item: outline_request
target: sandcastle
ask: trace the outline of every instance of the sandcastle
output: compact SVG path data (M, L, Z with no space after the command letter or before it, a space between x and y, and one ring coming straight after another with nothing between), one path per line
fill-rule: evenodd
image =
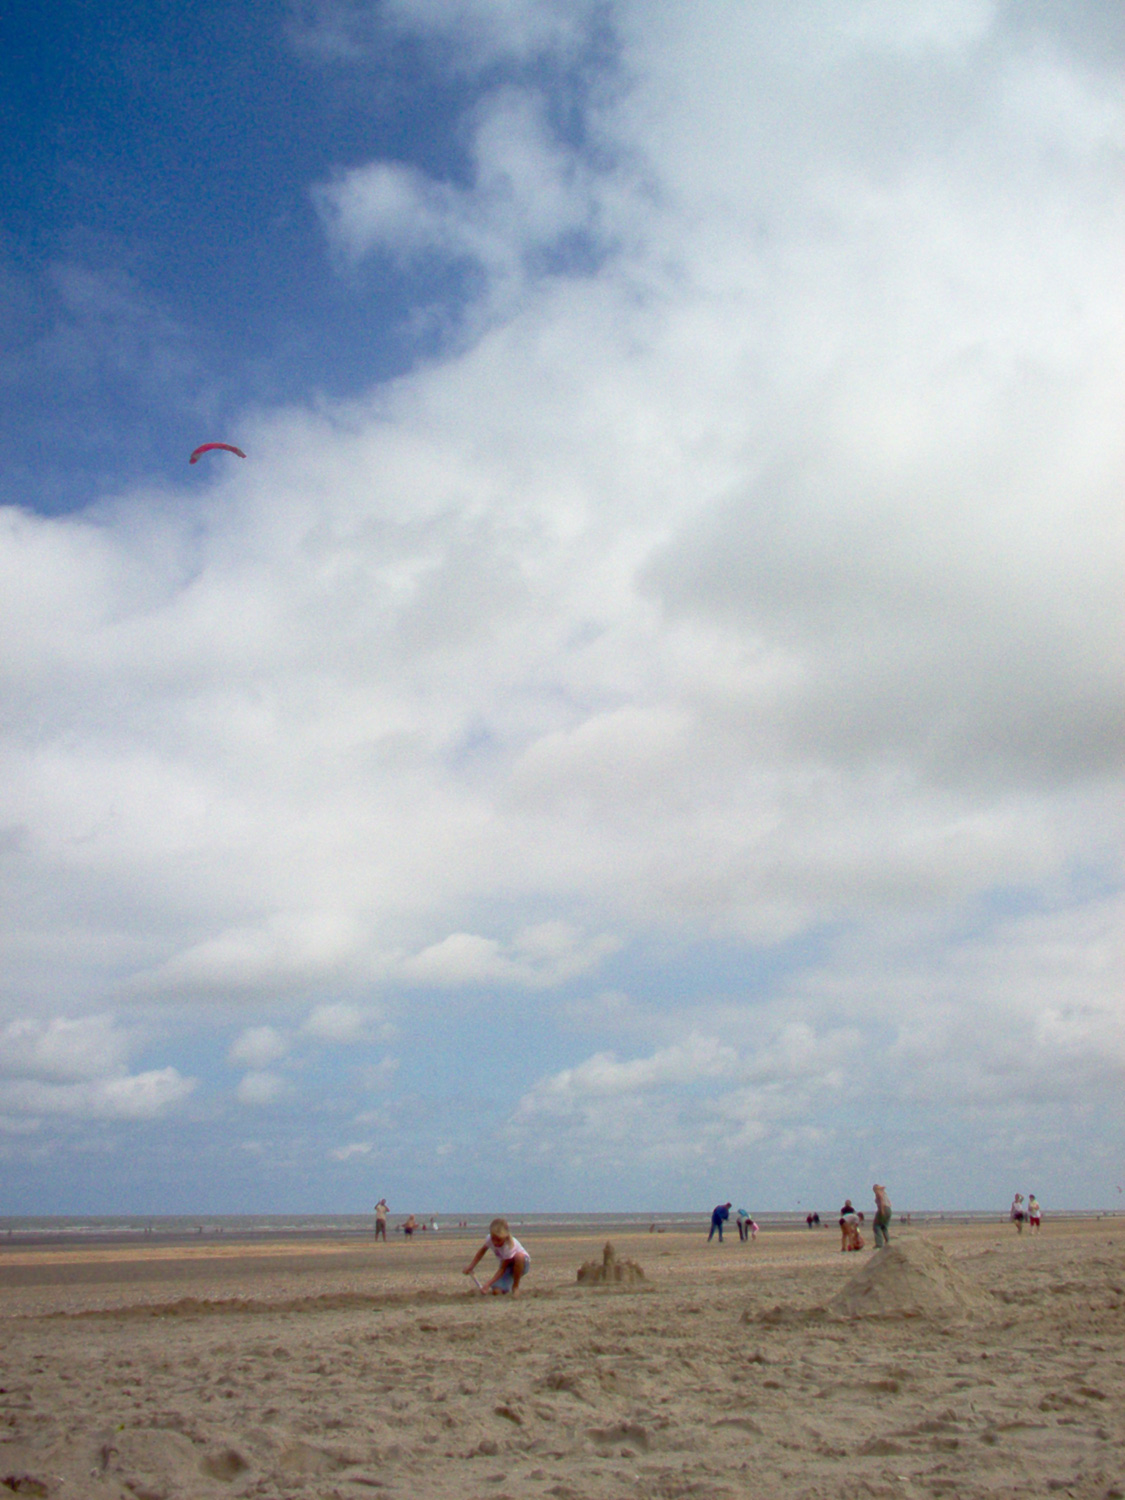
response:
M583 1262L577 1273L577 1281L582 1284L592 1285L603 1284L632 1284L644 1280L643 1269L635 1262L629 1259L619 1260L611 1243L607 1242L604 1247L601 1262L594 1260Z

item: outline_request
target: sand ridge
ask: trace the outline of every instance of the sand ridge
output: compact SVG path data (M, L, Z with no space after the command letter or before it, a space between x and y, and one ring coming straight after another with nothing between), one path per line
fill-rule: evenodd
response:
M88 1246L0 1249L0 1266L87 1265L117 1265L134 1263L175 1262L243 1261L250 1257L268 1259L289 1258L293 1255L331 1257L356 1251L355 1240L339 1241L326 1239L308 1241L282 1240L274 1242L239 1241L174 1244L129 1243L118 1246Z
M643 1266L643 1283L586 1288L574 1281L579 1264L601 1253L601 1241L543 1240L531 1245L532 1275L519 1299L486 1299L463 1290L464 1244L377 1247L270 1260L250 1253L199 1266L183 1261L181 1280L169 1284L167 1262L130 1262L123 1280L99 1262L100 1281L73 1281L74 1267L56 1263L54 1283L9 1286L0 1254L0 1493L106 1497L110 1500L177 1500L181 1497L507 1497L549 1495L559 1500L719 1497L998 1496L1067 1493L1089 1500L1125 1495L1125 1220L1047 1227L1036 1242L989 1227L896 1236L977 1299L968 1321L884 1309L877 1319L844 1315L832 1302L875 1268L877 1251L840 1257L830 1233L762 1235L756 1245L706 1246L703 1233L614 1241L618 1254ZM899 1274L884 1261L885 1293Z

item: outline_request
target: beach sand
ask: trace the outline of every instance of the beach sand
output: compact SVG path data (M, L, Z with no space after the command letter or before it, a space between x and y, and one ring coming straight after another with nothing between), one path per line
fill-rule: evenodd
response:
M438 1234L379 1246L356 1241L42 1247L0 1246L0 1494L117 1500L207 1500L211 1497L490 1497L616 1500L620 1497L1012 1497L1056 1493L1099 1500L1125 1498L1125 1218L1047 1223L1035 1239L1006 1225L893 1228L893 1251L840 1255L835 1231L781 1231L707 1246L704 1233L620 1236L614 1248L643 1267L644 1281L618 1287L577 1285L578 1266L601 1255L601 1241L567 1236L527 1238L533 1268L518 1298L480 1298L460 1272L475 1245Z

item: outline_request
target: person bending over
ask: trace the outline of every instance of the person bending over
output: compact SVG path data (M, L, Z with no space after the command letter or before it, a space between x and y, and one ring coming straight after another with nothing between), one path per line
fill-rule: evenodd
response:
M464 1269L464 1275L471 1275L482 1258L491 1249L499 1263L493 1277L481 1287L481 1292L493 1294L517 1293L521 1280L530 1268L530 1257L516 1238L512 1235L507 1221L502 1218L494 1218L489 1227L489 1239L479 1248L471 1262Z
M717 1231L719 1242L723 1243L723 1225L729 1218L732 1203L728 1202L714 1208L711 1217L710 1231L707 1238L709 1243Z

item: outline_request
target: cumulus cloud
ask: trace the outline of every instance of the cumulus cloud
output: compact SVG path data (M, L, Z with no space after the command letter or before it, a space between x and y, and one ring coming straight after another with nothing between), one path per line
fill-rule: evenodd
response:
M346 913L327 911L274 913L259 926L230 929L178 953L141 981L145 989L158 992L188 990L194 993L252 991L286 982L298 982L307 975L320 976L353 957L362 940Z
M402 960L397 969L398 976L413 984L455 988L465 985L501 984L529 988L551 988L595 968L601 960L621 946L619 940L609 935L588 938L564 922L554 921L523 929L507 946L495 939L467 933L452 934L415 955Z
M484 274L488 305L494 312L546 266L562 267L580 255L585 264L602 248L597 199L592 191L591 174L582 159L555 139L544 116L544 101L532 92L512 89L486 103L475 134L474 179L469 188L431 179L415 168L392 162L374 162L342 172L317 188L313 197L333 247L351 266L377 251L407 266L416 261L466 262Z
M713 1038L691 1035L683 1043L659 1050L648 1058L621 1063L610 1053L598 1054L576 1068L564 1070L547 1080L521 1102L520 1111L525 1114L558 1108L571 1109L576 1101L611 1098L648 1092L658 1087L694 1083L701 1079L731 1076L738 1062L737 1052Z
M903 1016L887 1061L901 1074L904 1093L929 1106L943 1095L969 1106L1018 1105L1032 1098L1055 1103L1110 1095L1125 1072L1125 1020L1120 1001L1125 982L1125 902L1118 895L1089 902L1081 908L1032 912L1004 919L945 955L925 977L901 958L886 977L897 992L918 992L925 982L929 990L926 1004L913 1003Z
M386 1055L377 1062L366 1065L360 1070L359 1077L362 1089L372 1092L380 1092L388 1087L401 1066L401 1059L391 1055ZM358 1115L357 1122L362 1122Z
M343 1045L363 1040L369 1035L370 1017L358 1007L346 1004L330 1004L316 1007L307 1017L303 1027L305 1033L316 1040Z
M345 1162L358 1157L364 1158L370 1156L376 1149L373 1142L353 1142L334 1149L329 1153L331 1158L336 1161Z
M118 1025L112 1016L102 1015L77 1018L21 1019L0 1027L0 1067L8 1132L29 1133L37 1130L45 1119L146 1120L158 1118L184 1102L196 1087L195 1079L183 1077L174 1066L130 1073L127 1056L137 1047L138 1037Z
M409 375L351 402L260 412L247 424L256 458L189 502L136 491L66 521L0 513L0 687L11 709L0 742L0 857L9 895L5 1015L55 1016L61 979L138 1007L300 1005L303 1043L358 1040L378 998L413 1040L403 992L523 988L573 1007L576 980L666 991L668 1013L623 1061L596 1036L585 1061L531 1060L517 1115L551 1141L602 1136L626 1162L643 1123L686 1163L722 1141L825 1142L863 1079L882 1078L941 1125L949 1097L1007 1109L1022 1061L1074 1102L1107 1090L1120 1039L1090 964L1119 862L1122 296L1120 174L1125 112L1090 9L1069 27L972 0L950 0L919 18L879 3L763 8L622 1L597 11L616 47L606 88L575 96L582 129L561 129L546 78L507 76L475 113L467 179L440 183L401 161L354 163L315 189L330 248L351 263L373 253L479 273L452 345ZM391 6L392 24L477 44L484 56L573 60L594 35L585 7ZM785 952L792 970L727 992L705 1024L661 971L664 955L729 945L752 957ZM81 1088L117 1043L97 1032L14 1035L36 1087ZM280 1055L245 1035L233 1044L246 1104L281 1098ZM1048 918L1019 920L973 944L963 930L993 903L1019 899ZM333 8L316 23L361 49L366 7ZM705 957L692 976L693 997L711 985Z
M645 1180L674 1182L688 1195L701 1176L755 1181L780 1202L792 1182L852 1173L866 1141L877 1141L875 1160L889 1161L915 1183L914 1191L949 1192L932 1152L934 1140L971 1139L975 1174L983 1182L1014 1159L1034 1161L1053 1149L1068 1174L1102 1160L1120 1115L1119 1082L1125 1071L1125 1033L1119 997L1125 981L1122 899L1116 895L1074 907L980 914L977 925L959 933L891 923L879 934L861 929L786 981L781 993L751 1006L705 998L688 1010L696 1031L625 1061L605 1052L540 1079L517 1103L508 1126L517 1149L538 1161L556 1157L574 1179L626 1166ZM685 1023L673 1012L633 1005L625 1023L637 1036L669 1035ZM1097 1100L1107 1140L1096 1131L1083 1148L1068 1136L1075 1103Z
M10 1080L5 1087L6 1106L30 1118L56 1116L95 1120L145 1120L157 1118L183 1102L195 1090L195 1080L182 1077L173 1066L134 1074L95 1079L79 1083L60 1084L24 1079Z
M637 1154L639 1161L656 1164L665 1153L671 1161L730 1162L738 1150L770 1139L789 1148L797 1135L812 1142L824 1132L814 1102L842 1096L847 1066L855 1056L860 1033L836 1030L818 1031L808 1023L773 1020L773 1033L739 1048L713 1035L693 1033L646 1056L622 1062L612 1053L595 1054L584 1062L543 1079L518 1101L510 1126L516 1138L540 1156L556 1151L566 1158L580 1152ZM728 1035L739 1032L738 1023L722 1027ZM758 1018L755 1029L769 1031Z
M267 1025L244 1029L230 1046L229 1061L256 1069L265 1068L283 1058L290 1049L290 1042L276 1027Z
M83 1082L121 1069L124 1065L130 1042L128 1034L117 1026L112 1017L102 1015L75 1019L55 1017L46 1022L30 1019L11 1021L0 1030L0 1076L8 1079L23 1078L49 1084L65 1084Z
M262 1107L271 1106L284 1098L291 1090L291 1085L283 1075L264 1069L255 1069L245 1074L236 1088L235 1095L239 1103L252 1107Z

